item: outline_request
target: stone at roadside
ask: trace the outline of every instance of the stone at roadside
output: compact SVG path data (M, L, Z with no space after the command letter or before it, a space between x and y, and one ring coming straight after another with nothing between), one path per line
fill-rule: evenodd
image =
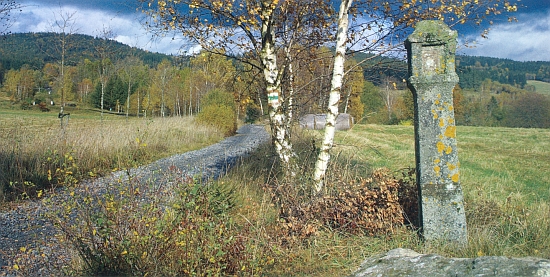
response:
M511 258L499 256L487 256L475 258L448 258L434 254L420 254L412 250L406 249L398 248L381 255L365 260L357 271L349 277L406 277L422 277L426 276L435 277L451 276L468 277L472 276L481 277L487 277L491 276L500 277L516 277L521 276L525 277L546 276L550 276L550 260L532 257L524 258Z

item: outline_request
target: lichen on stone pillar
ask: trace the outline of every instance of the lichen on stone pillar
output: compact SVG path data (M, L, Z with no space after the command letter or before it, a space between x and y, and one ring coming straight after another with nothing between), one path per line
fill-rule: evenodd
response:
M456 130L453 102L453 89L458 82L458 77L455 71L455 55L457 40L457 33L440 21L423 21L418 23L414 31L405 42L408 54L409 72L408 84L414 96L415 108L415 142L417 181L419 190L420 220L422 234L426 241L442 240L467 245L467 232L462 189L461 190Z

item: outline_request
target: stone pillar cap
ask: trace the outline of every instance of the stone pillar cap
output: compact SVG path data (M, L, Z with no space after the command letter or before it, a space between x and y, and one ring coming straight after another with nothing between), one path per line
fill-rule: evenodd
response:
M437 45L450 43L452 44L456 44L456 40L458 36L457 31L451 30L443 21L435 20L427 20L425 21L421 21L417 23L415 30L407 39L408 42L413 43L422 43L426 45Z

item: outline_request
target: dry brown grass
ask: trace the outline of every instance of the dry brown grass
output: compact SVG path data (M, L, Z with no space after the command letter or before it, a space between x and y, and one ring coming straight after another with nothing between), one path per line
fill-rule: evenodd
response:
M89 175L104 174L112 170L128 168L148 163L159 158L200 148L223 139L223 134L213 128L196 124L193 118L187 117L161 118L131 118L127 121L124 117L106 116L102 122L98 116L93 117L88 114L72 115L66 128L61 129L60 121L50 113L10 111L2 113L0 121L0 170L5 173L1 175L0 182L11 195L6 195L2 198L33 194L36 189L55 183L55 173L57 169L70 167L77 178L83 178ZM75 166L67 164L69 156L75 162ZM47 175L50 170L50 179Z

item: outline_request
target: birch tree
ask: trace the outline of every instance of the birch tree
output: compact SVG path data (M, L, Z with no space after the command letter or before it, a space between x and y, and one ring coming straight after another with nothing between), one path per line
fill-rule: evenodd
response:
M61 7L59 12L54 14L54 19L50 26L52 30L57 33L57 38L58 44L56 45L57 53L60 59L60 73L59 78L61 97L59 117L62 130L65 126L64 122L64 118L66 115L64 111L66 98L66 89L67 87L65 83L66 79L65 72L65 67L67 56L67 52L70 46L71 46L70 41L71 36L77 32L76 23L76 12L63 11Z
M316 162L314 174L315 189L314 194L320 194L323 188L323 182L330 157L330 151L333 145L334 136L336 128L336 119L339 113L338 109L343 81L346 49L346 43L348 39L347 35L349 24L349 11L353 0L341 0L338 16L338 23L333 71L331 86L329 97L324 135L319 154Z
M120 72L119 74L124 80L127 85L126 113L127 120L129 116L130 106L130 100L131 94L135 91L135 87L139 81L144 79L147 72L147 68L146 67L141 60L134 56L130 56L123 60L119 64ZM137 112L139 114L139 107Z
M109 40L114 37L114 32L109 28L104 26L99 32L99 37L101 38L101 42L95 47L95 51L96 51L99 57L99 62L97 65L97 70L101 87L100 99L101 121L103 121L104 111L104 107L105 89L108 81L111 74L112 68L112 62L110 58L113 54Z

